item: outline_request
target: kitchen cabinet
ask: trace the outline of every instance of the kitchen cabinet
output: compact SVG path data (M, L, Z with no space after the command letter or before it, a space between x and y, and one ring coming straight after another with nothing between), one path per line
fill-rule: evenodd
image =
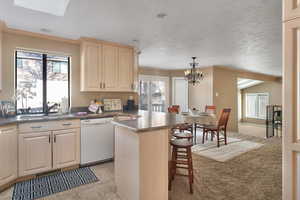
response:
M118 86L121 91L129 91L133 89L133 75L134 71L133 66L133 50L128 48L119 48L118 57L119 67Z
M83 92L87 91L126 92L135 92L134 85L137 75L135 67L135 57L136 55L133 48L128 46L123 46L105 43L97 42L83 41L81 45L81 91Z
M57 131L53 131L53 138L54 136L53 143L53 169L63 168L66 167L78 164L80 161L80 129L78 128L76 129L70 129Z
M283 20L285 21L300 17L300 5L298 0L284 0L283 3Z
M80 163L80 120L63 120L59 121L29 123L19 124L19 176L25 176L44 172L76 165Z
M83 43L81 46L81 54L82 52L81 59L81 91L98 91L102 89L102 46L98 44L90 43Z
M117 91L119 90L118 85L118 76L119 72L118 67L118 48L114 46L108 45L103 45L103 86L106 91Z
M300 119L299 121L300 103L299 99L300 91L300 84L299 80L300 72L299 64L300 54L299 55L300 47L300 39L299 35L300 31L300 17L283 23L283 37L284 35L283 48L283 89L284 93L283 98L283 131L284 135L283 140L283 161L284 165L283 172L283 187L285 188L283 191L282 199L300 199L299 187L300 181L300 170L299 166L300 162Z
M3 38L2 39L3 35L3 30L5 26L3 22L0 21L0 90L2 90L2 83L3 85L2 80L3 82L2 73L2 68L3 62L2 58Z
M52 169L52 153L51 146L52 148L51 139L51 132L47 131L45 132L38 132L30 134L20 134L19 137L19 175L24 176L33 174L37 174L43 172L48 171Z
M13 181L16 179L18 174L17 169L17 160L18 156L17 151L18 147L17 138L17 130L16 126L6 126L4 127L0 127L0 166L1 164L0 171L0 187Z

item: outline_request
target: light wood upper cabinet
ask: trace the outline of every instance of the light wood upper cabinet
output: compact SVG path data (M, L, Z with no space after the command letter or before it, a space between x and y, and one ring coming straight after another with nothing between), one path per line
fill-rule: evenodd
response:
M0 128L0 186L2 186L12 181L17 178L17 173L18 175L17 168L17 163L18 155L17 151L18 147L17 140L18 140L17 135L17 131L16 126L6 126Z
M128 91L132 91L133 89L133 61L134 63L133 56L133 50L128 48L119 48L118 57L119 76L118 77L118 85L120 90Z
M2 39L3 41L2 36L3 38L3 32L2 34L4 25L0 20L0 90L2 90L2 79L3 81L2 74L2 67L3 63L2 56L2 47L3 49L2 45L3 47L2 41L3 43Z
M48 171L52 169L52 156L51 145L52 147L51 140L51 132L47 131L45 132L40 132L25 134L20 134L19 137L19 176L24 176L43 172Z
M54 136L53 145L53 169L63 168L66 167L74 165L79 164L80 160L80 129L78 128L76 129L72 129L56 131L53 131L53 138Z
M118 72L119 74L118 67L118 48L114 46L107 45L103 45L103 79L104 89L110 91L114 91L118 90Z
M285 21L290 20L295 18L300 17L300 5L299 0L284 0L283 3L283 20Z
M81 91L97 91L101 90L102 76L102 46L97 44L91 43L83 43L81 46Z
M123 46L105 43L97 42L92 43L92 42L83 41L81 45L81 91L113 91L120 92L124 91L129 92L136 91L134 90L135 72L135 63L134 56L135 56L133 48L128 46Z

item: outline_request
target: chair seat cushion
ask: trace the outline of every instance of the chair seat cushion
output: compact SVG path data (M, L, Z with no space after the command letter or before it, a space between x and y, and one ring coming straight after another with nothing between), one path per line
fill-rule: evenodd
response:
M219 128L217 126L213 125L205 125L204 128L208 130L216 130Z
M191 147L193 146L193 142L189 140L176 139L172 139L170 142L171 145L179 148L186 148Z
M177 132L173 134L174 137L179 138L193 138L193 135L191 133L187 132Z

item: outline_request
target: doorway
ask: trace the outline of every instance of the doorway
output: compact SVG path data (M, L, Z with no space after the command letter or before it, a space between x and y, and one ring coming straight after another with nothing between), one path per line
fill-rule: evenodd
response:
M183 112L188 112L189 107L188 102L188 81L183 77L173 77L172 80L172 105L179 105L180 107L180 111Z
M139 78L139 109L141 110L159 112L166 112L167 109L169 105L169 77L161 76L156 76L140 75Z

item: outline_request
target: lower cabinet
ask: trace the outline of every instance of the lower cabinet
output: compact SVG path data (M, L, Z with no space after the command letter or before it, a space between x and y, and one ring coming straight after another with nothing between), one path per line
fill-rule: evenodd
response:
M62 168L78 164L80 161L80 129L67 129L69 130L53 131L53 136L54 138L53 143L53 168L55 169Z
M20 134L19 137L19 176L24 176L43 172L48 171L52 169L52 153L51 134L50 130L45 132L39 132L27 134Z
M17 151L18 146L17 145L17 131L16 126L11 126L7 127L1 127L0 130L0 187L10 182L14 181L17 177L18 172L17 171L17 160L18 156Z
M51 122L40 124L24 124L19 126L19 177L30 175L37 174L57 169L64 168L76 165L80 163L80 121L74 121Z

